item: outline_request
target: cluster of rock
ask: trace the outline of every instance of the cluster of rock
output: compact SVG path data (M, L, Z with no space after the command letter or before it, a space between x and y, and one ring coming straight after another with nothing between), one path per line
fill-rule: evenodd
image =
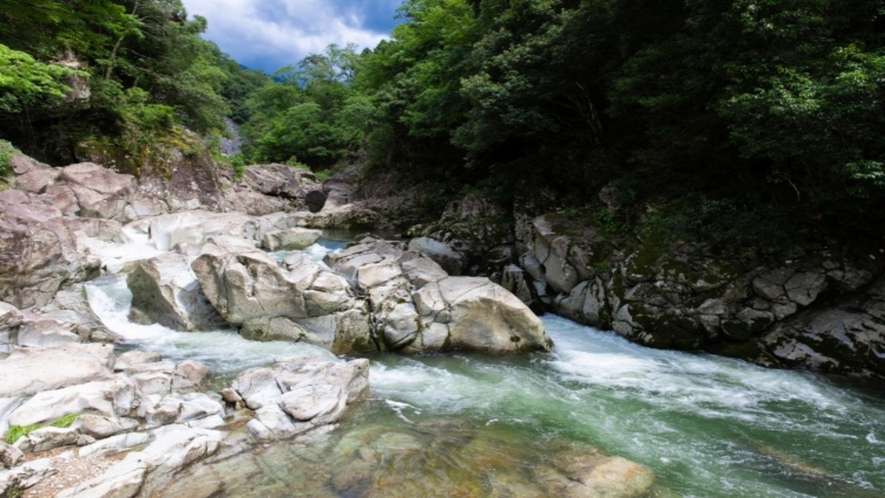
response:
M481 274L489 276L535 310L550 310L584 324L617 332L630 340L652 347L707 351L745 359L765 366L802 368L866 378L885 378L885 329L883 313L885 254L882 249L795 251L790 254L760 254L756 252L714 252L700 244L670 243L647 233L629 239L608 235L591 220L571 218L557 212L528 217L526 211L544 212L545 206L533 205L530 199L520 199L515 222L502 221L501 213L489 202L472 195L450 204L438 222L413 227L411 246L429 255L454 274Z
M882 324L882 279L876 280L884 254L878 253L853 258L834 253L798 254L787 260L764 259L754 254L727 258L692 245L670 246L650 239L621 245L589 226L573 222L562 215L550 214L532 220L532 237L520 263L535 294L561 314L590 325L612 329L631 340L655 347L692 350L702 349L746 359L768 366L795 366L855 376L885 378L885 328Z
M133 295L133 308L150 320L180 330L216 329L219 323L228 323L248 339L302 341L324 347L337 354L382 351L420 352L424 351L469 350L498 353L550 349L551 343L540 320L520 300L486 278L449 276L438 264L418 251L407 251L393 243L370 238L329 257L329 265L314 261L302 252L292 252L279 261L255 246L255 240L226 234L209 238L204 231L197 236L207 238L199 249L193 249L194 236L167 232L166 237L189 242L175 246L180 252L168 252L136 263L127 280ZM264 229L250 230L247 223L235 223L229 226L247 227L254 237L266 240ZM177 215L211 219L223 215L191 213ZM209 222L177 223L177 226L206 228ZM259 226L271 226L266 216L255 223ZM301 228L295 232L307 236Z
M166 485L174 476L230 445L226 429L232 412L225 410L225 401L234 409L240 401L256 412L247 426L259 441L292 437L308 430L335 422L343 414L345 406L363 397L367 386L367 360L346 361L307 357L278 360L272 369L255 369L244 372L222 395L205 392L208 369L195 361L171 362L155 353L132 351L116 355L112 344L80 341L96 338L76 333L94 318L69 308L49 317L20 310L0 302L0 337L9 355L0 360L0 434L22 434L14 443L0 442L0 497L50 481L69 484L52 490L58 496L151 496L154 487ZM99 338L112 340L114 334L98 332ZM260 379L270 380L272 386L259 383ZM263 371L277 372L265 379ZM58 427L57 422L67 419L68 423Z
M319 187L314 176L279 165L247 168L243 180L215 192L198 194L179 180L164 185L153 176L140 181L88 162L54 169L23 156L15 156L16 188L0 191L0 405L0 433L23 435L12 444L0 443L0 496L15 495L25 488L55 486L50 492L59 496L150 496L169 486L172 479L211 457L248 449L231 428L231 417L245 418L249 444L291 438L332 424L368 390L368 362L303 357L278 359L271 366L247 370L220 393L204 392L208 370L196 361L166 362L158 354L133 351L116 356L112 344L119 339L90 309L82 282L106 273L125 273L133 298L131 320L190 332L232 326L249 339L307 341L335 352L476 350L496 353L549 349L551 344L539 319L518 299L485 278L451 276L430 258L401 244L368 238L321 263L300 252L276 253L310 247L321 233L306 227L349 227L372 223L377 215L359 207L338 204L347 197L337 188L308 200ZM151 246L150 255L107 250L136 240Z

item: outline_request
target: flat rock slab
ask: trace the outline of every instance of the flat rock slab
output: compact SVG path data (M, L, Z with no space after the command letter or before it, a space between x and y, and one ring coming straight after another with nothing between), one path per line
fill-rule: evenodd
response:
M44 391L57 389L83 383L111 379L113 374L110 368L113 362L113 346L106 344L66 344L66 345L40 349L25 348L16 351L0 363L0 397L13 397L28 396Z

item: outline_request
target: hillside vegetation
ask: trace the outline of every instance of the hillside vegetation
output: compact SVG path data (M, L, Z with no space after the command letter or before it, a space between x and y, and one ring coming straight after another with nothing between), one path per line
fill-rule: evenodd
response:
M0 57L4 59L0 111L0 134L25 151L49 158L66 158L84 134L136 139L151 130L181 124L205 135L219 130L226 114L243 124L246 162L301 162L318 171L366 156L373 170L432 187L440 203L476 188L506 206L534 191L546 191L550 209L602 223L614 230L629 230L640 218L671 236L750 245L796 243L830 237L877 238L883 234L878 215L885 205L885 0L702 0L405 0L391 38L360 54L351 46L332 46L270 76L245 70L197 35L207 26L203 18L188 19L178 0L37 0L25 3L1 0ZM85 105L69 88L88 81L89 100Z

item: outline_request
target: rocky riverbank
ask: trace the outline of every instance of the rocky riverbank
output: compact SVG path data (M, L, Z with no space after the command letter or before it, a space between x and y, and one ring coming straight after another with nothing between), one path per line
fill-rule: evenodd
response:
M885 277L885 249L872 243L866 247L824 246L786 251L716 250L702 244L667 239L648 227L638 229L635 236L613 233L591 218L556 213L536 214L544 210L529 205L515 206L516 223L508 225L500 209L480 197L471 196L450 204L440 221L414 227L410 233L418 237L411 242L437 248L429 252L437 261L466 273L488 275L535 309L552 311L580 323L615 332L632 341L652 347L696 351L702 350L746 360L768 367L806 369L868 380L873 388L885 378Z
M523 302L486 278L451 275L419 248L368 237L319 264L294 251L276 260L264 250L299 249L317 240L312 228L368 226L379 218L375 212L350 203L340 184L325 190L312 174L277 165L248 167L241 181L217 175L212 192L173 177L168 184L119 174L89 162L54 169L23 156L16 156L14 188L0 192L0 348L0 430L8 441L0 444L0 496L158 496L173 488L193 496L214 496L234 488L223 480L188 487L188 476L214 472L220 462L276 441L321 436L370 390L367 359L337 359L332 353L463 351L498 353L550 350L551 344L540 321ZM196 361L169 361L152 352L114 350L118 337L91 311L82 282L107 274L125 274L134 299L131 320L195 332L228 325L248 339L302 341L329 349L329 355L268 358L268 366L245 370L218 392L207 390L208 368ZM654 474L637 464L589 450L578 459L564 449L543 485L580 497L604 490L613 496L644 496L654 485ZM332 485L339 493L376 478L365 469ZM318 210L306 202L309 192L322 192L323 203Z

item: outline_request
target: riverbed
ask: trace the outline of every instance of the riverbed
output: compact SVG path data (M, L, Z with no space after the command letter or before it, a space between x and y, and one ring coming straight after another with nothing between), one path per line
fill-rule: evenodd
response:
M645 465L657 474L664 495L707 497L765 496L770 497L885 497L885 397L809 373L766 369L739 361L709 355L649 349L631 343L609 332L599 331L549 314L542 318L555 345L551 353L509 357L468 354L407 356L380 354L371 356L370 398L353 409L334 432L312 447L283 443L250 456L240 467L254 466L248 486L228 485L229 496L336 495L406 496L416 482L429 481L442 497L457 490L464 496L484 496L512 468L514 481L538 478L532 473L554 449L570 444L597 448ZM109 275L87 285L90 304L106 325L125 338L120 348L154 350L173 360L192 359L205 363L215 375L215 387L222 387L244 368L266 364L274 357L308 354L332 356L326 351L306 344L246 341L233 331L179 333L158 325L139 325L128 322L129 296L123 276ZM400 444L408 458L378 460L390 477L383 483L355 469L352 447L373 447L380 444ZM307 250L318 261L341 242L323 241Z

